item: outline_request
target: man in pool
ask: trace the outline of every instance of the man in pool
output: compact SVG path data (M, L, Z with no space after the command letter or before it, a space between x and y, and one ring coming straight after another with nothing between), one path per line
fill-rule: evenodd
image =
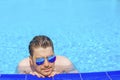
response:
M18 73L26 74L30 74L35 75L39 77L51 77L55 75L55 74L64 73L68 73L77 72L77 71L74 67L71 61L65 57L61 56L56 56L54 53L54 48L52 40L48 37L44 35L38 35L40 36L35 36L31 41L29 45L29 50L30 56L27 58L26 58L19 63L18 68Z

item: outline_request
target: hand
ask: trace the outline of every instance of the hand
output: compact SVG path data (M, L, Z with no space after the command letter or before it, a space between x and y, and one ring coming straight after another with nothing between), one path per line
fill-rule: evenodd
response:
M36 72L30 72L31 75L35 75L40 78L40 77L45 78L45 76Z
M52 77L57 74L61 73L59 72L53 72L47 77Z
M30 72L31 75L35 75L40 78L40 77L45 78L45 76L36 72ZM53 72L47 77L53 77L55 75L61 73L59 72Z

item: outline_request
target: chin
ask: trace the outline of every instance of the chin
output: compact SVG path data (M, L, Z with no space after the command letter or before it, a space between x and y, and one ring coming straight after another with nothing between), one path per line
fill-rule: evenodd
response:
M44 74L42 75L48 76L53 72L44 72Z

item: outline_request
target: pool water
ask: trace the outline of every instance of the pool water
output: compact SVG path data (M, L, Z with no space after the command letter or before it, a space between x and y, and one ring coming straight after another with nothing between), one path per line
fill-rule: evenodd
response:
M36 35L43 34L49 36L53 41L56 55L62 55L68 57L79 71L80 72L94 72L107 71L120 70L120 21L120 1L118 0L83 0L85 1L79 0L57 0L59 1L51 0L52 1L44 0L38 1L24 0L17 1L15 0L1 0L0 3L0 57L0 73L7 73L11 74L15 73L16 67L19 62L23 59L29 56L28 49L28 45L31 39Z

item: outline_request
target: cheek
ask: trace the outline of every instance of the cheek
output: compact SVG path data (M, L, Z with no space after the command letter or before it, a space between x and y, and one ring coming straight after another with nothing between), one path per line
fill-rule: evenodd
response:
M55 63L51 63L50 66L54 68L55 67Z
M34 67L37 72L41 72L43 68L41 67L43 66L36 66Z
M33 65L36 70L40 70L42 66L43 65L38 66L34 61Z

